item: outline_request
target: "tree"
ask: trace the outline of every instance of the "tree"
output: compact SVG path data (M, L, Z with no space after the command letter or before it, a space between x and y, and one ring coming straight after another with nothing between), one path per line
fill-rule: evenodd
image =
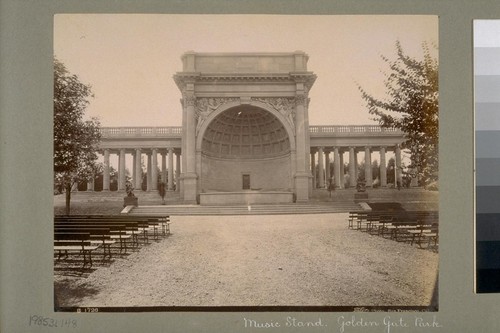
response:
M386 99L378 99L370 94L358 85L362 98L366 101L369 113L376 116L374 120L378 121L382 127L399 129L406 133L406 140L401 148L408 149L411 155L411 163L409 167L416 170L425 185L438 180L438 66L437 59L432 56L430 48L425 42L422 46L424 55L422 60L415 59L405 54L400 43L396 41L397 60L390 60L382 55L382 59L389 65L390 71L385 74Z
M93 96L91 92L91 87L80 82L77 76L69 73L64 65L54 57L54 171L55 183L60 185L66 192L66 214L70 214L71 189L76 182L92 179L98 170L96 153L100 139L99 122L95 117L89 120L83 120L84 113L89 103L89 98Z

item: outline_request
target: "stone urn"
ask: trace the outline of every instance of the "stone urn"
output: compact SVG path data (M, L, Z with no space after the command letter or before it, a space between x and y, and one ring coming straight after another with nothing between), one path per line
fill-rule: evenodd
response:
M133 191L134 189L131 182L129 181L127 181L125 185L126 185L126 190L127 196L124 197L124 207L132 205L137 207L138 205L138 198L134 195Z
M363 202L368 200L368 194L366 191L366 185L365 181L358 181L356 187L357 192L354 195L354 202L358 203L359 202Z

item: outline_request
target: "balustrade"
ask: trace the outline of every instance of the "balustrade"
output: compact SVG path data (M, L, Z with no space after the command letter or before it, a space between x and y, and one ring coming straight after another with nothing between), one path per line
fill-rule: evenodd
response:
M182 127L178 126L171 126L169 127L102 127L100 131L103 138L118 137L170 137L168 136L178 137L182 135ZM313 135L327 135L336 134L343 135L356 134L377 135L382 133L387 134L401 135L403 132L397 129L391 128L387 128L376 125L337 125L335 126L309 126L309 132Z
M102 127L100 130L102 138L108 138L112 137L116 138L125 137L169 137L167 136L179 137L182 133L182 127Z
M311 136L324 135L336 135L334 134L343 135L357 135L361 134L368 135L378 135L382 134L387 135L401 135L404 133L397 129L391 128L387 128L376 125L347 125L343 126L310 126L309 129Z

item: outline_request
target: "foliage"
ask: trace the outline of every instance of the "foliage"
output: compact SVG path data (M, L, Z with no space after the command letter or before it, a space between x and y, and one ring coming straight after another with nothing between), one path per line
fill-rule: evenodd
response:
M369 113L375 116L374 120L378 121L381 126L399 129L406 133L406 140L403 145L402 149L408 149L411 155L411 161L410 168L415 168L425 185L437 180L438 174L438 60L432 56L430 48L425 42L422 47L424 55L422 60L412 58L404 53L400 43L396 41L397 60L391 60L382 55L382 59L389 65L390 71L385 76L386 98L379 99L371 95L358 85L363 99L366 101Z
M70 191L74 183L79 181L90 180L98 171L99 167L95 162L97 158L97 150L100 139L99 123L97 119L83 120L84 113L89 103L89 99L92 95L90 86L81 83L76 75L72 75L61 62L54 58L54 171L55 183L65 189L67 214L69 214Z

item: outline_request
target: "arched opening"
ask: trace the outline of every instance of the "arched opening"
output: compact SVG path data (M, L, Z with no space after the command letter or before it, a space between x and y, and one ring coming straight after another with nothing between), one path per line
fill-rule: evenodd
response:
M253 105L240 105L227 109L211 120L204 131L201 143L201 193L216 192L265 191L292 191L291 146L289 135L282 122L271 112Z

